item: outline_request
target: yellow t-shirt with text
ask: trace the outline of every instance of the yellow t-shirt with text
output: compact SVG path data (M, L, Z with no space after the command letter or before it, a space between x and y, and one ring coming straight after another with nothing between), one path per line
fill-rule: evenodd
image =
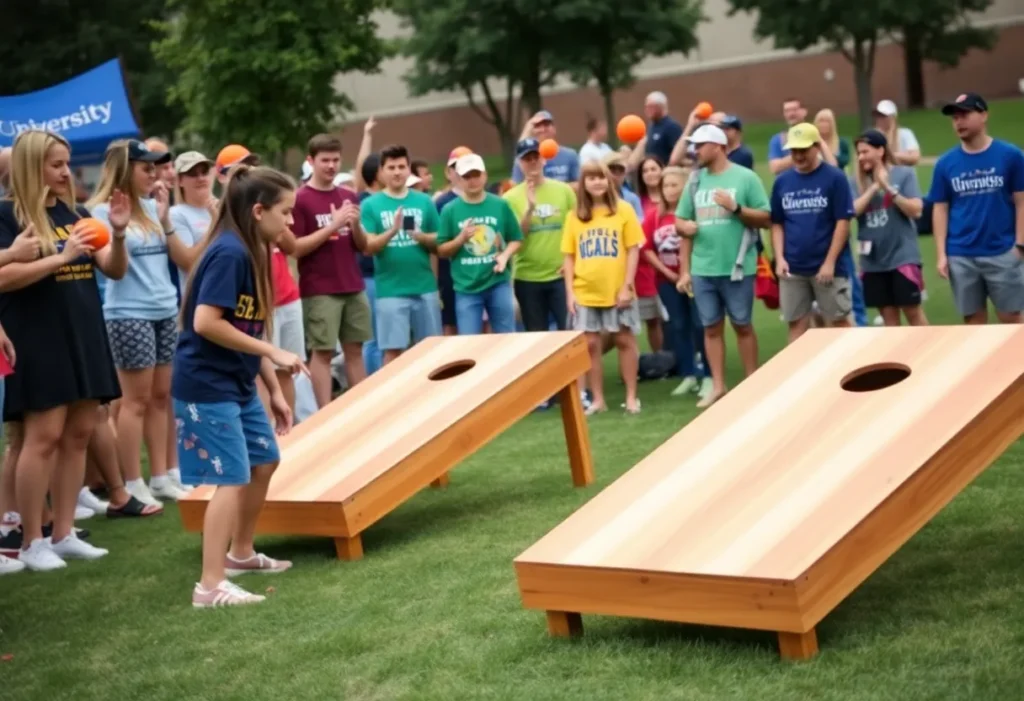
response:
M587 222L580 221L575 211L569 213L563 226L562 243L562 252L575 258L575 272L573 288L577 303L589 307L606 308L616 306L618 294L625 282L627 267L627 253L630 248L642 246L644 235L634 209L625 202L620 201L614 214L605 207L595 208L592 219Z

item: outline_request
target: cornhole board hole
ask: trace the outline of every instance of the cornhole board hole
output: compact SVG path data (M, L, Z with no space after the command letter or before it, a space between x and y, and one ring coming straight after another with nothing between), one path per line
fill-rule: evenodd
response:
M581 614L598 614L775 631L783 658L809 658L817 653L816 625L1024 432L1024 326L825 329L808 332L517 558L515 568L524 606L546 611L549 633L563 636L582 633Z
M334 538L339 559L357 559L362 556L361 533L428 485L447 485L447 472L548 398L559 395L573 485L586 486L594 480L587 425L575 381L591 367L586 342L578 331L431 338L423 341L280 438L281 463L273 477L256 530L263 533L318 535ZM202 486L178 502L185 529L201 532L206 505L214 489Z

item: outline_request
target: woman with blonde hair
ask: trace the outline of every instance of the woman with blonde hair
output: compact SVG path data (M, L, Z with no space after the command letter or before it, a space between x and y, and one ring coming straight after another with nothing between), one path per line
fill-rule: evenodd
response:
M113 281L123 277L129 264L125 238L130 216L129 200L120 190L111 190L106 205L112 234L109 244L95 251L88 232L74 232L76 222L89 214L74 204L74 182L69 165L71 148L64 138L49 132L32 130L21 133L13 145L10 199L0 203L0 248L9 248L20 235L39 238L41 256L35 261L10 263L0 269L0 321L18 352L17 371L6 378L5 421L23 423L21 447L16 466L16 495L24 536L19 559L31 570L52 570L66 566L65 558L96 559L108 553L79 539L73 529L74 512L84 477L87 446L94 429L100 403L109 402L120 395L94 274L97 268ZM41 522L48 490L51 496L54 520L51 538L44 539Z
M820 143L822 157L826 162L839 168L845 170L851 159L851 148L848 141L839 137L836 118L832 110L826 108L819 111L814 118L814 123L818 130L821 138Z
M118 455L128 492L144 504L159 505L157 498L177 499L187 494L182 486L168 475L167 436L169 425L171 368L177 336L178 292L171 279L169 260L186 269L191 265L192 256L187 246L175 238L170 220L166 186L157 180L157 167L171 158L169 153L152 151L137 140L118 140L108 147L99 184L89 206L96 218L106 220L109 215L105 201L115 189L125 192L131 213L125 240L131 257L124 279L107 282L103 310L112 351L123 395L116 418ZM149 488L141 476L141 448L144 436L148 448L151 476Z

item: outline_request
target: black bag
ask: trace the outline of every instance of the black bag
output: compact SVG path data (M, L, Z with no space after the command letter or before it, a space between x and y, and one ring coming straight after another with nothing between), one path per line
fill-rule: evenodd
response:
M657 380L666 378L675 370L676 364L675 354L670 351L657 351L659 352L646 353L639 355L639 362L638 379L642 381L647 380Z

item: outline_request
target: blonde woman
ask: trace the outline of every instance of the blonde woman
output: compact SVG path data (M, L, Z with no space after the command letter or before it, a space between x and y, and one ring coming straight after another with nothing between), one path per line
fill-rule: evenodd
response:
M39 239L41 254L38 260L12 263L0 268L0 321L17 351L17 371L6 378L4 421L22 423L22 442L16 465L16 499L24 536L19 558L29 569L43 571L65 567L65 559L98 559L108 552L79 540L73 529L74 510L84 477L87 445L94 429L100 403L109 402L120 395L94 274L97 268L113 281L123 277L129 264L125 239L131 204L119 190L110 190L107 206L112 233L111 243L97 251L90 245L86 235L73 233L74 223L88 213L75 205L69 143L57 134L32 129L21 134L13 145L10 199L0 203L0 249L10 248L19 236ZM44 540L42 518L48 490L51 496L54 520L52 537Z
M892 163L896 165L914 166L920 161L921 155L919 143L915 135L911 129L898 125L898 109L893 101L887 99L879 102L874 111L875 127L885 135L889 146L888 153Z
M851 148L848 141L839 137L836 117L831 109L822 109L816 114L814 122L819 131L822 158L827 162L845 171L851 159Z
M109 216L105 201L115 189L128 196L130 215L126 241L130 256L128 269L122 280L107 282L103 310L111 347L123 394L116 420L118 455L128 492L147 505L158 505L157 498L178 499L186 494L185 489L168 476L167 437L169 422L171 368L177 336L177 291L171 279L169 260L186 269L192 264L189 249L174 237L169 219L168 194L165 186L157 180L157 167L171 158L169 153L151 151L139 140L119 140L108 147L99 184L89 206L96 218L106 220ZM141 476L141 448L144 435L147 444L151 473L149 488Z

